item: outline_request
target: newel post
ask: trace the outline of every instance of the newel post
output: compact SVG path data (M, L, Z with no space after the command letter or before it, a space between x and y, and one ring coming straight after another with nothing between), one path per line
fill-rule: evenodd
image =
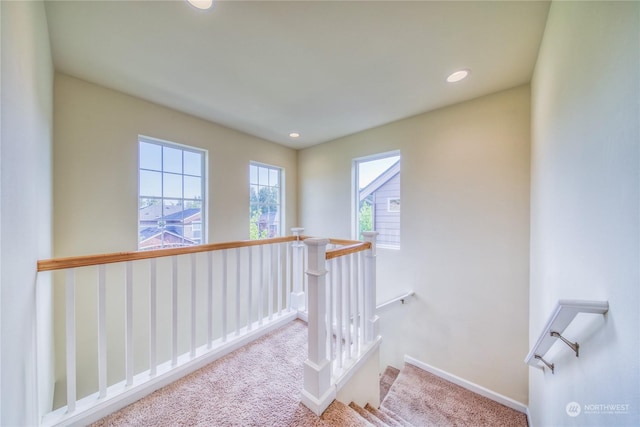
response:
M335 387L331 387L331 362L327 359L326 348L327 329L326 320L326 247L329 242L329 239L311 238L304 241L307 246L308 256L308 269L306 273L308 277L308 358L304 364L304 384L302 394L302 402L317 415L321 415L324 411L335 398L336 394Z
M296 227L298 228L292 228L291 230L296 239L291 245L292 251L292 273L293 277L292 281L291 304L291 309L298 311L305 311L305 294L303 288L304 277L303 279L304 243L300 238L301 234L304 230L304 228Z
M376 238L379 233L376 231L366 231L362 233L364 240L371 243L371 248L365 252L364 281L364 291L365 305L364 309L365 321L365 339L367 343L372 342L379 334L379 319L376 313Z

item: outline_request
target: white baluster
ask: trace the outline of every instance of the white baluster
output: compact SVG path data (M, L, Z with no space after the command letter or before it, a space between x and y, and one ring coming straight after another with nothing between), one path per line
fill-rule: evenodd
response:
M352 344L353 340L352 335L352 307L351 294L352 290L351 263L351 255L342 257L345 269L344 274L347 280L344 282L346 302L345 303L345 331L346 337L345 341L346 349L346 356L349 361L352 357Z
M106 314L106 279L105 264L98 265L98 372L99 398L103 398L106 396L107 384L107 349Z
M291 260L291 249L289 245L285 244L284 251L285 249L285 287L286 303L286 307L287 311L291 311L292 307L291 297L293 290L291 278L291 267L292 269Z
M252 246L248 246L248 278L247 301L247 327L249 331L252 330L252 312L253 280L253 269L252 252L253 254Z
M150 271L149 314L149 354L150 376L153 377L157 374L157 263L156 258L150 258Z
M292 228L292 231L296 239L291 245L292 281L291 308L295 310L300 311L304 311L306 307L305 293L303 288L305 279L303 274L304 264L304 244L300 239L300 235L304 228Z
M274 250L274 244L269 244L269 253L268 276L268 318L271 322L273 315L273 304L274 306L273 300L274 296L273 287L273 270L274 254L273 256Z
M177 256L172 256L172 353L171 366L175 367L177 365L178 351L178 275Z
M352 260L353 276L352 284L354 301L353 300L354 310L353 320L354 350L356 356L360 356L360 319L361 315L360 306L360 301L359 268L360 251L357 253L353 254Z
M264 245L260 245L260 256L259 263L260 261L259 278L259 287L258 308L258 320L260 327L263 323L263 315L264 293Z
M191 268L191 338L190 357L194 358L196 354L196 321L197 317L196 308L197 297L196 292L196 253L190 254Z
M68 269L66 273L65 300L65 310L66 350L66 366L67 388L67 412L70 413L74 412L76 407L76 339L75 304L75 269Z
M365 285L365 258L362 252L358 252L359 271L360 271L358 284L360 291L361 301L359 313L360 319L360 341L362 346L366 341L366 314L365 316L366 308Z
M342 268L342 258L335 259L335 265L336 269L335 280L336 310L335 316L336 326L335 330L336 338L336 345L337 351L336 353L337 369L341 370L343 366L343 345L342 341L343 335L343 314L344 310L343 303L343 291Z
M227 338L227 280L228 277L227 272L227 250L222 250L222 296L221 300L222 330L222 342L226 342Z
M125 350L125 355L126 359L125 363L126 381L126 386L130 386L133 382L134 362L134 357L133 322L133 296L132 263L130 260L125 263L126 276L125 293L125 308L126 312L125 321L125 331L126 335Z
M241 266L240 257L240 248L236 248L236 293L235 297L236 315L236 331L235 335L238 336L240 335L240 320L241 322L240 309L241 305L240 304L241 299L240 292L241 288L240 277Z
M282 244L276 244L277 256L276 262L277 274L277 278L276 283L278 291L278 296L277 313L281 314L282 310L283 290L284 285L282 279Z
M207 252L208 276L207 284L208 289L207 302L207 349L212 349L213 333L213 251Z

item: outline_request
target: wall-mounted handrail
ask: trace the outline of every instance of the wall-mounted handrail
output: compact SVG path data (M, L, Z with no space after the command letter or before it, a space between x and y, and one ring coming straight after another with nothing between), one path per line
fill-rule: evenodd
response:
M563 332L579 313L605 314L609 309L608 301L565 300L559 300L536 343L531 350L525 359L525 363L534 367L541 367L539 361L548 367L554 373L554 364L545 360L544 356L558 339L562 341L574 350L577 358L579 346L577 342L573 343L562 336Z
M400 302L405 305L406 300L416 295L414 291L410 291L406 293L394 298L387 301L376 306L376 310L379 310L396 303Z

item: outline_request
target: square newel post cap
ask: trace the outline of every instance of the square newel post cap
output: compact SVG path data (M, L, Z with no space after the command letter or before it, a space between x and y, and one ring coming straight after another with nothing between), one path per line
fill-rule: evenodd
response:
M369 254L374 257L376 256L376 245L377 235L380 233L377 231L363 231L362 234L364 238L364 241L367 242L371 243L371 248Z
M304 230L304 228L302 227L293 227L292 229L291 227L291 231L295 236L299 236Z
M304 240L304 243L308 246L325 246L329 244L329 239L325 238L308 238Z

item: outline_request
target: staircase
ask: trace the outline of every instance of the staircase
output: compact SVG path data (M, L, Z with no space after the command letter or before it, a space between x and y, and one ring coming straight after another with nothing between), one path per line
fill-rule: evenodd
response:
M401 371L388 366L380 380L381 406L377 408L333 401L319 418L299 401L302 382L302 363L306 356L307 327L304 322L298 320L289 323L283 327L126 407L96 422L93 426L257 426L345 427L358 426L492 426L527 427L525 415L435 376L407 363Z
M344 405L336 405L332 411L351 411L349 424L331 424L336 425L389 427L404 426L482 426L527 427L526 415L456 385L407 363L401 371L392 367L387 367L380 380L381 406L377 409L368 404L362 407L352 402L348 407ZM332 413L331 418L337 418Z

